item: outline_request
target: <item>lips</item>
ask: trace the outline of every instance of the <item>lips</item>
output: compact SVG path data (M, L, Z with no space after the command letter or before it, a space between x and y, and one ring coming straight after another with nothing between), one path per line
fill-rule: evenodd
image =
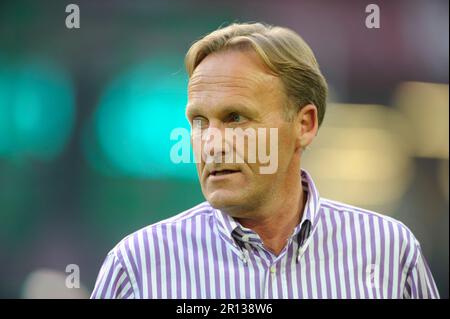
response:
M209 174L213 176L218 176L230 174L238 172L237 170L229 170L225 169L227 170L215 170L214 172L214 170Z
M207 171L209 171L208 176L211 177L219 177L223 176L223 177L236 173L240 172L240 170L227 167L222 167L224 168L212 168Z

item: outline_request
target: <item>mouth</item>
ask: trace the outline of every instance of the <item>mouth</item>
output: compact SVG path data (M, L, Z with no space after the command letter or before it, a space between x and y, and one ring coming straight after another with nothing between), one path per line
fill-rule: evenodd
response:
M233 174L241 172L239 170L223 169L220 170L213 170L210 172L208 177L222 177L229 176Z

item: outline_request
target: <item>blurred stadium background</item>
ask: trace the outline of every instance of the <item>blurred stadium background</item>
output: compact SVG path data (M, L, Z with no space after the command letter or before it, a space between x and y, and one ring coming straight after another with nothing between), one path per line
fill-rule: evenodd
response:
M0 298L66 297L81 298L88 297L106 253L124 236L142 227L182 211L203 200L193 164L174 165L169 158L171 128L188 126L184 116L187 80L183 65L184 54L194 40L226 23L258 21L290 27L300 33L314 50L331 90L330 103L323 126L315 142L305 155L304 164L316 180L323 196L373 209L401 220L413 231L421 243L442 297L448 298L449 264L449 115L448 61L449 47L448 1L312 1L118 1L21 1L1 1L0 15ZM365 6L377 2L381 12L381 29L365 28ZM79 4L81 14L81 29L67 29L65 7L70 3ZM82 287L68 290L64 284L67 264L79 265Z

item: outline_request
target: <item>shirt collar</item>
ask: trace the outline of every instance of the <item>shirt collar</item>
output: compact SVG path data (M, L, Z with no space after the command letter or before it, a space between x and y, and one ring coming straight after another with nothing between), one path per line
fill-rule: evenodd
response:
M296 226L290 238L297 237L301 246L311 233L311 230L314 229L318 219L319 205L319 194L315 185L311 177L307 171L301 168L301 175L302 189L307 197L307 200L304 209L301 222ZM240 242L247 242L251 244L262 245L262 242L258 234L243 226L236 220L234 218L218 209L214 209L214 214L218 229L223 239L238 248Z

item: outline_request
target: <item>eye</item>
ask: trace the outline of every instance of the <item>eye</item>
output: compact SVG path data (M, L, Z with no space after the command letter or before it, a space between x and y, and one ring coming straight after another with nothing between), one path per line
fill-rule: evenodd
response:
M203 129L207 127L208 123L207 119L201 116L195 116L192 120L192 128L201 129Z
M232 112L228 117L230 122L242 122L243 118L241 115L235 112Z

